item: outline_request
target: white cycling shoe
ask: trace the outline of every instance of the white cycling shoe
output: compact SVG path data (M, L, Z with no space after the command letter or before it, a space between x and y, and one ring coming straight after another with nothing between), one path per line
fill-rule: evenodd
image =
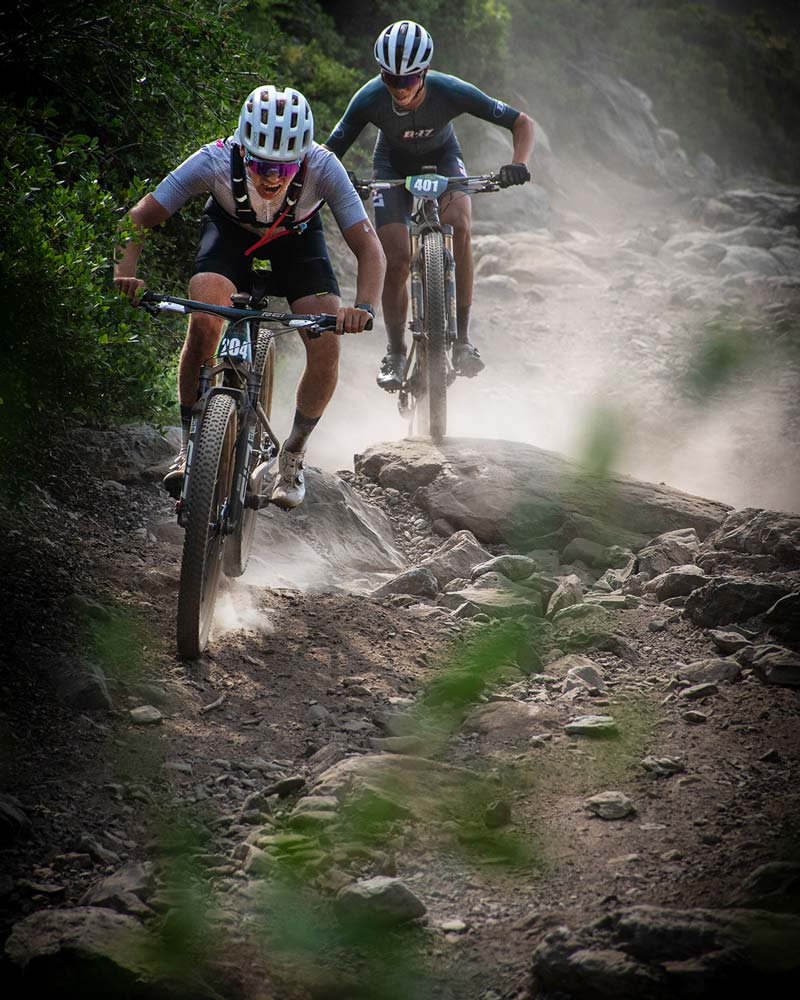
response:
M272 492L271 499L276 506L286 510L295 508L302 502L305 496L304 458L305 452L293 453L281 448L278 462L279 468L277 480Z

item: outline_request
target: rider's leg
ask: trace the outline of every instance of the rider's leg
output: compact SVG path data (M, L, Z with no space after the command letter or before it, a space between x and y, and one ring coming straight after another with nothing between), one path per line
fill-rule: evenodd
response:
M457 334L459 342L470 342L469 332L470 316L473 292L473 275L474 271L471 238L471 199L462 192L454 192L450 195L445 195L442 199L441 221L453 227L454 252L456 267Z
M457 341L453 349L453 365L456 371L468 377L476 375L485 367L477 348L470 342L470 319L473 289L473 264L471 238L471 199L462 192L455 192L450 196L446 195L442 198L441 221L453 226L454 253L456 264L456 297Z
M341 338L331 331L326 331L319 338L309 339L306 334L301 333L306 352L306 366L297 387L295 420L289 436L283 446L293 452L302 451L311 432L323 413L334 392L338 379L338 368ZM290 303L292 311L298 313L336 313L341 305L341 299L335 295L330 294L321 296L316 295L304 297Z
M181 449L163 480L164 487L174 496L179 495L184 477L191 421L191 410L197 399L197 392L200 370L204 362L213 356L220 339L223 319L206 314L194 313L190 316L187 333L181 353L178 370L178 393L181 417ZM235 285L223 275L210 272L200 272L191 278L189 286L189 298L221 305L230 305L230 297L236 290Z
M302 502L305 494L304 457L308 438L321 417L334 392L338 378L338 365L340 350L340 337L331 331L325 331L319 338L311 339L301 332L306 352L306 366L297 388L295 415L292 428L280 451L278 477L272 493L272 499L275 504L286 509L292 509ZM300 297L290 303L292 311L298 313L336 313L341 305L341 298L332 294Z
M409 274L410 258L410 240L408 228L404 223L389 223L378 228L377 232L386 256L387 265L382 297L383 316L388 338L388 352L405 354L405 336L409 299L407 283Z

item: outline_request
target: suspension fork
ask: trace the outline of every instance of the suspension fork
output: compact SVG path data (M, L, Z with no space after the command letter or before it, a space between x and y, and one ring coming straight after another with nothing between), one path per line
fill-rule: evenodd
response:
M418 232L413 227L410 232L411 248L410 277L410 289L412 320L410 326L414 339L418 340L422 337L424 328L424 321L423 288L421 262L421 240Z
M448 321L448 338L449 346L456 342L457 335L456 288L456 275L453 236L453 227L445 224L442 228L445 250L444 258L445 272L445 291Z

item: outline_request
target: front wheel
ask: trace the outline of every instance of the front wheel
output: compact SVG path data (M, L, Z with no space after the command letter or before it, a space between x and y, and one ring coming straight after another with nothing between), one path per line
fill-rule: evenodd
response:
M195 453L193 458L187 499L187 517L179 589L177 620L177 644L179 655L193 660L205 650L213 617L224 545L225 522L233 488L234 457L237 432L236 403L229 395L212 396L205 410Z
M259 510L245 507L241 513L236 531L227 538L223 555L223 571L229 577L239 577L245 572L252 547ZM271 415L274 381L275 359L275 341L271 333L263 330L258 337L253 365L256 371L261 372L261 385L259 401L268 419ZM250 465L246 473L248 478L262 460L262 449L268 446L269 440L259 420L255 429ZM248 482L248 491L260 493L263 486L263 472L258 478L258 482Z
M428 232L422 236L423 261L424 331L427 342L426 361L427 404L422 400L423 409L427 409L429 435L435 443L440 443L446 434L447 418L447 367L446 354L448 319L445 288L445 252L443 236L440 232Z

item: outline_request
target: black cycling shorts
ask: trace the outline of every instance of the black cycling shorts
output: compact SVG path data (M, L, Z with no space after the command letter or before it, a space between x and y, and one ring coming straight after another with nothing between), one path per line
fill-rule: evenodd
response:
M445 176L467 175L462 152L457 140L454 135L451 140L438 150L427 153L420 159L410 159L397 155L376 154L373 159L374 179L406 177L420 172L422 167L435 164L439 174ZM391 223L409 224L413 203L413 196L405 187L395 187L384 191L373 191L372 196L376 229Z
M298 299L315 294L329 294L340 295L340 289L329 259L322 223L319 212L312 216L303 232L278 237L247 256L244 252L261 238L236 223L221 209L213 203L206 208L202 217L200 242L192 269L192 275L208 272L220 274L228 278L240 292L250 292L254 261L269 261L269 269L256 266L260 277L267 270L271 277L267 284L269 294L286 298L290 304Z

